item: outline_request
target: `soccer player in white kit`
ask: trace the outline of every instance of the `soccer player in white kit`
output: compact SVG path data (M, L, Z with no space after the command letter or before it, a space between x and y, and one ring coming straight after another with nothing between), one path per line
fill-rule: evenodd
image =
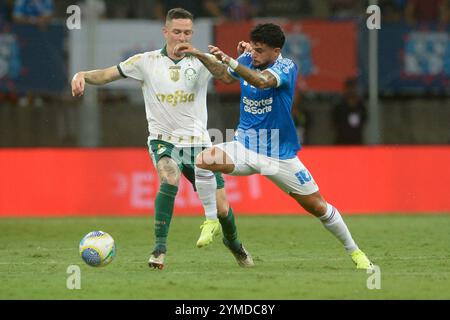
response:
M193 15L182 8L175 8L168 12L163 33L167 44L162 49L135 55L118 65L105 69L77 73L72 80L72 94L79 97L83 94L85 83L99 85L125 78L132 78L141 82L144 97L149 133L148 142L150 154L160 179L160 188L155 201L155 247L149 260L149 266L162 270L167 249L167 239L180 179L182 174L194 185L205 210L206 220L201 227L202 232L196 246L203 247L211 243L213 236L220 233L220 226L229 232L226 236L239 247L234 254L240 265L250 266L253 262L239 241L233 214L226 197L223 178L220 173L215 174L208 170L195 168L195 159L199 152L212 145L207 129L207 114L206 101L208 81L213 77L206 67L194 56L187 54L177 54L176 46L185 43L190 43L193 35ZM206 59L217 60L211 54Z
M241 89L240 120L234 141L220 144L204 151L198 156L196 165L202 169L239 176L263 174L294 199L307 211L320 219L325 228L331 232L343 245L358 269L372 269L373 265L364 253L358 248L338 210L324 200L313 177L297 156L300 146L291 114L292 103L298 72L296 64L291 60L280 55L285 41L284 33L279 26L269 23L256 26L250 34L250 43L241 42L237 48L245 49L237 60L231 58L216 47L210 46L210 52L229 67L206 64L212 73L226 83L240 82ZM182 52L188 52L201 58L201 54L194 48L184 47Z

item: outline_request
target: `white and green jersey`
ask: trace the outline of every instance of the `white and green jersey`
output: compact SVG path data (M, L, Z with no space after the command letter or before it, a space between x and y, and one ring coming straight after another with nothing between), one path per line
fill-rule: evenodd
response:
M211 142L207 129L207 91L208 83L212 76L205 66L196 57L188 56L175 62L167 56L166 48L159 50L138 54L119 64L118 69L122 76L131 78L141 81L145 103L150 139L155 139L167 141L178 147L183 147L195 145L210 146Z

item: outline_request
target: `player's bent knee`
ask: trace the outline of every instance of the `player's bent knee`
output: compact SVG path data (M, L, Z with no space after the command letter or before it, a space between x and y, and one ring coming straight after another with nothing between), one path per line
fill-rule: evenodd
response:
M165 171L164 171L160 173L160 177L161 183L164 183L169 184L174 186L178 186L180 182L180 175L178 172L174 172L170 171L171 172Z
M178 188L180 180L179 179L175 177L170 177L170 176L168 177L161 177L161 183L163 184L167 184L175 186L177 186Z
M206 163L205 158L208 158L208 153L209 149L208 149L204 151L203 151L197 155L196 159L195 160L195 166L201 169L205 170L209 170L207 162Z
M323 198L319 194L305 195L296 194L292 193L291 196L308 212L313 215L317 217L323 216L326 213L327 209L327 205Z
M311 203L309 205L309 210L307 209L310 213L317 217L322 216L325 214L326 214L327 208L326 202L321 199L312 199Z
M310 213L316 216L324 216L322 215L326 214L327 208L325 204L325 206L321 203L315 203L312 207Z
M163 184L166 183L174 186L178 186L180 181L181 174L180 170L174 160L170 158L166 157L163 158L158 161L157 166L157 171L160 178L160 182Z
M326 202L321 195L317 193L315 197L313 199L313 205L312 203L314 213L313 214L317 216L321 216L327 213L327 204Z
M201 169L208 170L215 172L221 172L227 174L229 174L233 172L235 168L233 161L219 148L214 147L209 149L208 149L199 154L196 158L196 166Z

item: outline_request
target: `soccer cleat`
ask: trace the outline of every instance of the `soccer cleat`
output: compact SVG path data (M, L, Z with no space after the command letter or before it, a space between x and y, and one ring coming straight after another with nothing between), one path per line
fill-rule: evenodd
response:
M242 244L241 243L240 248L236 251L232 250L228 245L225 239L223 239L223 242L225 246L229 249L234 256L240 267L252 267L255 265L251 256L249 252L244 248Z
M353 261L356 265L357 269L373 270L373 265L364 252L359 249L358 249L351 253L352 262Z
M153 251L148 261L149 267L153 267L153 268L162 270L164 266L164 263L165 253L161 251L157 250Z
M212 243L214 237L220 234L221 227L219 221L220 220L205 220L203 224L200 226L201 232L201 234L196 244L198 248L204 247Z

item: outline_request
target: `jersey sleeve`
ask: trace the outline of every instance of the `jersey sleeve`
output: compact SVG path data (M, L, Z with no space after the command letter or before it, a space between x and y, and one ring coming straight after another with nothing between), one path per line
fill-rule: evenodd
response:
M251 53L247 52L245 52L237 59L238 63L247 66L249 66L252 60ZM229 67L227 69L228 72L233 78L238 79L241 77L234 71Z
M297 67L293 61L289 59L279 59L274 65L266 70L272 74L276 78L277 82L277 87L286 86L295 86L295 82L291 83L293 79L297 79ZM294 76L292 76L293 74L294 72Z
M127 78L129 77L137 80L142 81L144 80L144 55L142 54L137 54L124 61L120 63L117 67L122 77Z

